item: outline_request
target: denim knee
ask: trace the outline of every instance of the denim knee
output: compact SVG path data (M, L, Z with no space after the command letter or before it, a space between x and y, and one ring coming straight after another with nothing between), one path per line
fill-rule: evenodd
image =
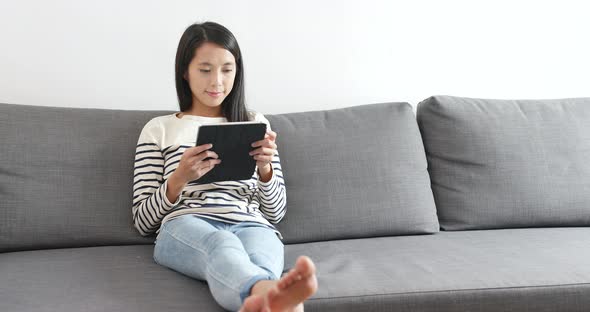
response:
M265 270L270 276L272 280L277 280L280 278L284 265L284 261L282 256L275 259L270 259L267 255L260 253L250 253L249 256L252 262L257 265L261 268Z
M206 242L205 244L207 249L208 253L217 248L228 248L226 247L234 248L238 248L243 249L242 243L236 235L226 230L220 229L209 234L204 238Z

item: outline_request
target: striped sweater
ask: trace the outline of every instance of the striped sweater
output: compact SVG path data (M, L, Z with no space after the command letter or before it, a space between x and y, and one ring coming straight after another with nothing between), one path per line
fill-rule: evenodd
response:
M271 228L282 238L281 234L273 225L282 219L286 211L286 192L278 151L274 156L271 164L272 176L268 183L259 180L257 167L250 180L227 181L204 184L187 183L175 203L171 203L166 196L168 178L177 168L184 150L195 145L199 125L213 123L228 122L225 117L208 117L185 115L180 118L173 114L152 118L143 128L137 143L134 168L132 215L135 227L142 236L159 233L161 224L182 215L191 214L206 218L232 223L238 223L244 221L254 221ZM253 120L264 122L270 131L270 122L261 114L252 112Z

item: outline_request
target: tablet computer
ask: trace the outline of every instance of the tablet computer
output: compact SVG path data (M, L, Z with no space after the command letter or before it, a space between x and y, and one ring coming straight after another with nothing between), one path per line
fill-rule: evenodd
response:
M202 184L223 181L249 180L253 176L256 165L256 160L248 153L259 147L252 147L251 144L257 141L264 139L266 132L266 124L262 122L252 121L245 122L230 122L215 124L208 124L199 126L196 142L196 146L212 143L213 147L210 150L218 154L221 163L217 165L202 177L194 181L195 184Z

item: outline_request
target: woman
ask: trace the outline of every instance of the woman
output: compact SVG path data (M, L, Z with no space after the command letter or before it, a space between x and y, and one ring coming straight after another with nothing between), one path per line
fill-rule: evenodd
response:
M213 297L225 309L236 311L243 305L243 311L303 311L303 301L316 291L317 283L314 264L308 257L303 256L298 259L294 268L281 278L284 262L284 249L279 231L274 227L285 215L286 193L276 142L277 134L271 130L269 121L261 114L248 111L245 104L243 62L238 44L232 33L221 25L212 22L190 25L181 37L176 56L176 86L181 112L154 118L145 125L138 140L135 161L133 212L134 225L141 235L157 234L154 251L154 260L159 264L191 277L207 281ZM251 179L203 184L194 183L222 161L209 144L194 146L199 124L256 120L267 124L267 133L264 139L253 143L252 157L256 160L256 170Z

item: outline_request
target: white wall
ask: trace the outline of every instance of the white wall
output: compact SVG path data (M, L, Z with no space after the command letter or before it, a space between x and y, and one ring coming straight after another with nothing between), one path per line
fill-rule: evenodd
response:
M590 51L588 7L581 1L382 1L130 1L34 1L0 0L0 102L18 104L148 110L178 110L174 85L174 59L179 37L190 23L211 20L227 26L237 38L245 58L247 99L250 107L264 113L280 113L334 108L388 101L406 101L414 105L430 95L439 94L489 98L549 98L590 96Z

